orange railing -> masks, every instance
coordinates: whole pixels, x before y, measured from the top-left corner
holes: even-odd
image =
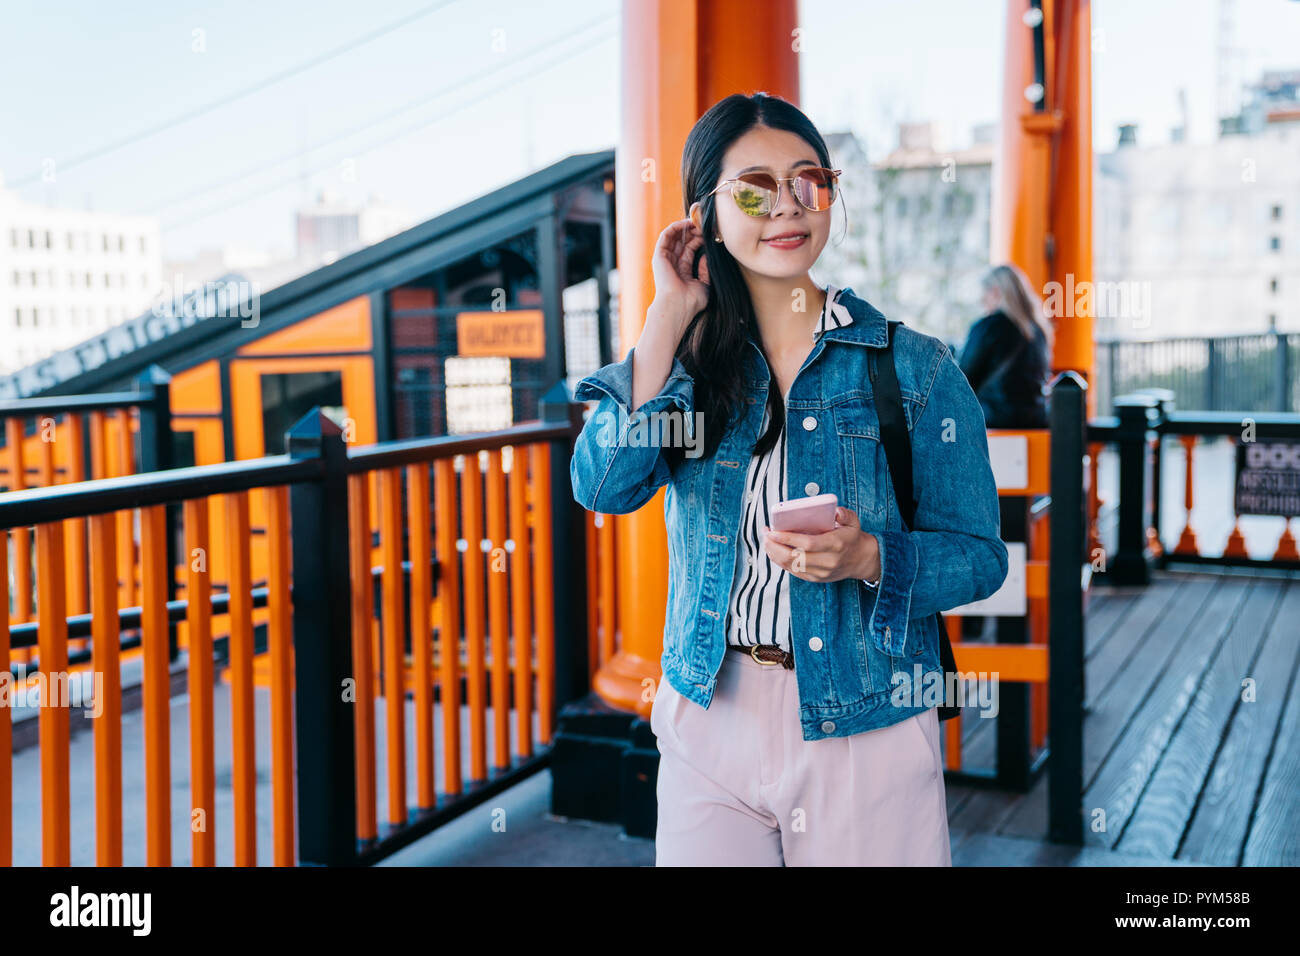
[[[558,705],[586,692],[585,545],[580,512],[567,486],[569,451],[580,424],[575,405],[543,406],[556,420],[492,433],[345,449],[339,429],[316,411],[289,433],[289,455],[18,491],[0,496],[0,669],[14,668],[18,689],[58,687],[76,673],[102,679],[94,698],[99,714],[84,719],[94,735],[95,863],[125,863],[121,666],[135,643],[142,662],[145,863],[171,865],[174,835],[190,830],[190,861],[209,866],[218,862],[218,782],[215,690],[222,676],[229,686],[230,712],[229,857],[237,866],[257,863],[259,823],[256,712],[269,704],[271,838],[274,864],[371,862],[547,762]],[[71,704],[43,692],[38,713],[42,863],[72,863]],[[181,688],[171,667],[173,628],[183,630],[189,700],[190,811],[186,820],[172,808],[171,693]],[[24,720],[16,741],[12,707],[0,708],[0,866],[14,863],[13,787],[36,782],[13,777],[15,748],[32,737]],[[9,621],[8,541],[35,528],[34,621]],[[88,529],[88,613],[68,615],[67,527],[76,520]],[[183,508],[183,600],[168,602],[166,509]],[[249,494],[267,496],[266,587],[253,581]],[[120,585],[122,534],[139,520],[139,605],[127,605]],[[224,580],[215,580],[207,562],[215,532],[225,543]],[[91,659],[69,665],[70,634],[90,641]],[[227,668],[221,676],[213,628],[224,617]],[[407,730],[413,731],[415,794],[407,799]],[[255,655],[257,617],[265,619],[267,655]],[[385,786],[385,823],[378,823],[377,784]],[[461,727],[468,724],[468,760],[461,759]]]

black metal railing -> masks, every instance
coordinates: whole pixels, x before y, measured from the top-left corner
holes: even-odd
[[[553,632],[555,636],[554,700],[557,708],[588,693],[584,515],[572,497],[569,470],[573,443],[582,426],[582,404],[570,402],[561,387],[542,400],[542,421],[492,433],[434,438],[364,447],[349,454],[339,427],[316,407],[287,433],[285,455],[34,488],[0,495],[0,529],[25,527],[159,505],[174,506],[190,500],[269,487],[288,486],[292,569],[290,584],[294,651],[298,859],[304,865],[372,864],[550,763],[546,747],[525,765],[476,784],[443,806],[412,815],[404,826],[389,827],[374,841],[357,840],[355,712],[339,691],[353,676],[348,476],[492,449],[547,441],[551,445],[550,464],[551,565],[554,575]],[[9,630],[15,647],[35,646],[37,625],[23,621]],[[170,600],[165,611],[170,622],[184,620],[187,602]],[[86,633],[92,615],[68,617],[69,635]],[[121,626],[139,622],[142,610],[115,610]],[[211,595],[213,613],[225,613],[230,595]],[[266,589],[250,591],[252,606],[266,605]],[[126,401],[126,396],[102,396],[104,401]]]
[[[1169,389],[1178,408],[1211,411],[1300,412],[1300,333],[1270,332],[1250,335],[1150,340],[1099,339],[1096,344],[1097,408],[1110,406],[1116,398],[1144,388]]]

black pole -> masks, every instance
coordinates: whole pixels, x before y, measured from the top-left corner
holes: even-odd
[[[1084,829],[1083,778],[1084,632],[1082,569],[1086,561],[1086,502],[1084,492],[1084,462],[1086,435],[1085,382],[1076,372],[1061,372],[1052,383],[1049,407],[1051,435],[1050,474],[1052,507],[1049,564],[1049,841],[1082,846]]]
[[[170,387],[171,377],[160,365],[152,364],[137,377],[136,386],[143,397],[138,407],[140,422],[139,472],[165,471],[175,467],[170,402]],[[181,546],[178,541],[180,504],[165,505],[165,530],[168,602],[176,599],[176,570]],[[172,622],[169,626],[169,661],[175,662],[179,654],[176,623]]]
[[[1027,682],[1008,682],[1000,685],[996,745],[996,780],[1001,788],[1022,792],[1029,790],[1031,765],[1030,686]],[[999,496],[1001,539],[1007,543],[1027,543],[1029,497],[1017,495]],[[1028,644],[1030,638],[1027,615],[995,617],[998,645]]]
[[[318,482],[302,482],[291,485],[293,630],[295,654],[295,703],[300,862],[304,865],[348,865],[357,859],[355,780],[354,694],[345,695],[353,676],[352,657],[348,528],[347,455],[340,427],[322,413],[318,405],[286,433],[286,447],[291,458],[322,458],[325,476]]]
[[[1118,397],[1114,401],[1114,408],[1119,424],[1116,438],[1119,460],[1119,527],[1116,553],[1107,565],[1114,583],[1125,585],[1146,585],[1150,578],[1150,572],[1146,530],[1148,526],[1147,464],[1148,460],[1147,433],[1150,424],[1149,415],[1156,402],[1152,396],[1140,393]]]
[[[567,423],[570,427],[569,437],[550,441],[550,479],[552,527],[551,565],[554,570],[555,702],[557,708],[586,696],[589,691],[588,633],[586,579],[587,560],[584,509],[575,501],[570,470],[574,442],[583,425],[584,404],[571,401],[567,386],[561,381],[546,392],[539,406],[543,423]]]

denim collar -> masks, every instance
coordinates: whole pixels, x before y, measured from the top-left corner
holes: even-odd
[[[826,287],[828,308],[823,311],[816,332],[817,337],[884,349],[888,342],[886,317],[870,303],[856,295],[850,286],[837,289],[832,282]],[[828,317],[828,311],[845,324],[837,326]],[[748,338],[757,348],[756,336],[751,332]]]
[[[843,305],[853,317],[853,323],[836,328],[828,328],[824,334],[824,338],[879,348],[887,347],[888,339],[886,317],[866,300],[856,295],[851,287],[843,287],[837,299],[837,304]]]

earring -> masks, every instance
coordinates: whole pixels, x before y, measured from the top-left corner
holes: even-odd
[[[717,236],[716,238],[715,236],[715,242],[721,243],[723,240],[721,236]]]

